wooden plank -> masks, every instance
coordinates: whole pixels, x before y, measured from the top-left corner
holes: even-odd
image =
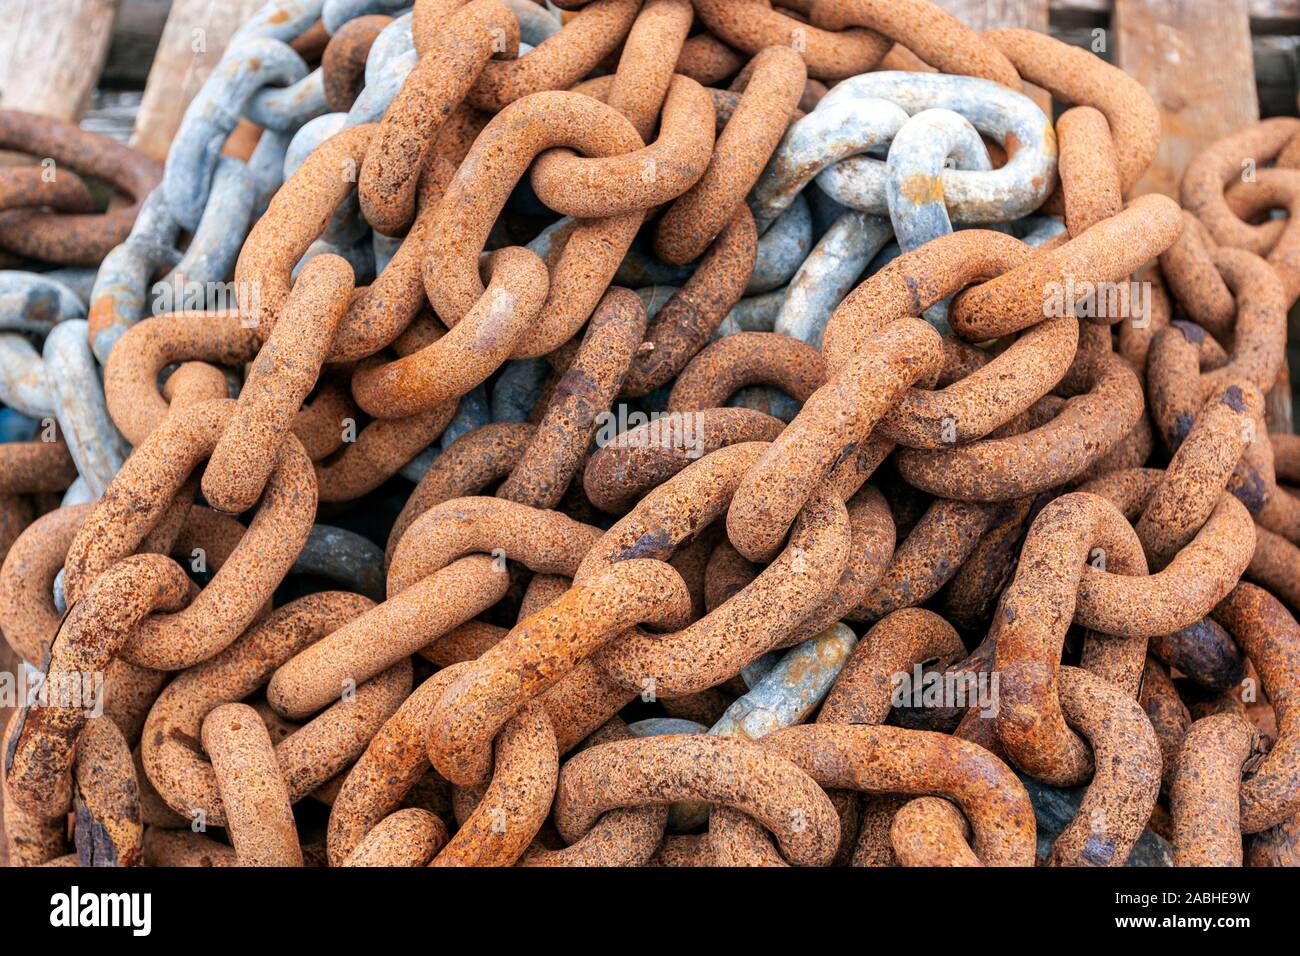
[[[130,144],[160,161],[164,160],[169,146],[187,106],[218,62],[231,36],[266,0],[175,0],[163,31],[146,86]]]
[[[1150,91],[1162,115],[1162,140],[1152,167],[1134,189],[1134,195],[1156,191],[1176,198],[1181,174],[1192,157],[1208,144],[1232,131],[1259,121],[1247,0],[1217,0],[1211,5],[1198,0],[1116,0],[1114,21],[1117,64]]]
[[[51,115],[66,120],[75,120],[85,108],[103,66],[120,0],[0,0],[0,69],[0,106]]]

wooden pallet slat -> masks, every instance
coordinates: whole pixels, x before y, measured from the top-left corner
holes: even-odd
[[[0,0],[0,21],[5,27],[0,33],[0,106],[50,115],[65,120],[75,120],[86,107],[105,60],[120,0]]]
[[[1216,0],[1212,5],[1196,0],[1116,0],[1114,21],[1117,64],[1150,91],[1162,115],[1161,145],[1152,166],[1133,193],[1159,192],[1176,198],[1182,170],[1202,148],[1232,131],[1259,121],[1259,112],[1255,86],[1248,0]]]
[[[160,39],[157,53],[150,71],[130,144],[158,160],[163,161],[186,108],[220,59],[231,36],[263,4],[265,0],[175,0]]]

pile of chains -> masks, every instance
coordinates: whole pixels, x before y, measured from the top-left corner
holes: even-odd
[[[1160,142],[1159,112],[1139,83],[1090,53],[1025,29],[976,33],[925,0],[416,0],[274,0],[242,27],[188,109],[163,166],[71,124],[0,111],[0,146],[41,160],[0,174],[0,393],[6,442],[0,446],[0,629],[26,667],[1,752],[8,859],[15,865],[668,865],[1295,865],[1300,857],[1300,490],[1300,437],[1269,430],[1287,393],[1286,312],[1300,294],[1300,119],[1272,119],[1210,146],[1187,167],[1180,201],[1132,193]],[[88,180],[129,199],[100,214]]]

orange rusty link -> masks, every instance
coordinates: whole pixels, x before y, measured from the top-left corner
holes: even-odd
[[[269,479],[266,494],[242,541],[213,579],[182,612],[144,620],[124,646],[122,656],[131,663],[166,670],[182,669],[214,655],[239,637],[286,574],[306,540],[315,516],[315,483],[310,464],[297,439],[287,435],[278,464]],[[165,512],[172,499],[198,463],[210,452],[235,413],[235,402],[223,399],[199,403],[172,413],[129,458],[89,516],[68,551],[65,586],[70,604],[75,603],[97,575],[134,551]]]
[[[514,468],[535,434],[535,426],[525,423],[499,422],[484,425],[461,436],[439,455],[406,501],[389,534],[385,555],[386,563],[391,566],[397,546],[411,525],[429,509],[452,499],[476,495],[495,482],[507,476]]]
[[[838,80],[871,71],[890,49],[893,42],[871,30],[852,28],[836,32],[809,25],[774,8],[770,0],[693,0],[698,16],[718,40],[752,55],[773,46],[798,50],[807,66],[807,74],[822,80]]]
[[[114,347],[104,368],[104,387],[107,406],[114,423],[132,445],[139,446],[167,417],[170,405],[157,385],[162,370],[172,364],[194,361],[237,367],[253,359],[261,346],[255,331],[242,322],[236,309],[209,312],[180,312],[145,319],[128,329]]]
[[[760,740],[760,747],[786,758],[811,774],[821,787],[880,793],[925,793],[947,797],[959,805],[972,825],[974,853],[986,865],[1033,866],[1035,829],[1034,816],[1026,791],[1006,765],[984,749],[961,739],[927,731],[820,722],[781,729]]]
[[[1044,508],[1031,526],[1022,548],[1016,574],[1001,597],[993,668],[1000,676],[997,728],[1000,741],[1020,768],[1053,786],[1075,786],[1085,781],[1093,768],[1089,748],[1067,725],[1060,707],[1059,661],[1067,628],[1076,614],[1076,600],[1083,581],[1092,576],[1085,568],[1101,554],[1108,574],[1145,575],[1147,566],[1136,534],[1120,512],[1106,500],[1092,494],[1074,493],[1062,496]],[[1141,616],[1147,609],[1140,604],[1120,606],[1126,621]]]
[[[1216,714],[1198,720],[1188,729],[1179,754],[1170,800],[1174,824],[1174,861],[1176,866],[1241,866],[1243,858],[1239,789],[1244,765],[1259,746],[1258,735],[1244,719],[1231,714]]]
[[[371,46],[392,18],[381,14],[358,16],[342,25],[330,38],[321,58],[322,77],[325,100],[330,109],[337,112],[346,112],[352,107],[364,84],[365,65]]]
[[[891,844],[901,866],[981,866],[980,860],[969,847],[970,828],[961,812],[950,802],[941,798],[921,797],[909,802],[899,809],[892,822],[890,832]]]
[[[655,253],[667,263],[684,264],[697,258],[735,218],[739,206],[760,175],[784,134],[799,101],[807,74],[799,54],[788,48],[772,47],[760,51],[753,61],[753,73],[737,107],[717,140],[712,156],[702,177],[673,203],[660,219],[655,232]]]
[[[221,827],[226,814],[210,767],[193,748],[206,714],[217,705],[244,700],[265,684],[279,664],[367,610],[373,604],[363,596],[326,591],[302,598],[274,611],[223,652],[178,676],[159,696],[149,714],[141,747],[144,768],[164,802],[188,818],[201,809],[208,823]],[[395,711],[410,687],[409,668],[396,668],[382,679],[360,685],[353,700],[334,702],[329,709],[276,744],[276,756],[290,791],[290,803],[296,803],[343,768],[362,751],[377,728]]]
[[[748,442],[771,442],[785,425],[771,416],[745,408],[704,408],[698,411],[675,411],[619,434],[614,441],[599,448],[588,460],[583,477],[583,488],[589,500],[599,509],[616,514],[630,510],[640,498],[698,460],[725,446]]]
[[[327,829],[327,846],[330,866],[341,865],[374,827],[399,808],[402,800],[429,767],[421,742],[430,709],[447,686],[468,664],[456,664],[439,671],[415,689],[376,733],[345,779],[332,806]]]
[[[973,501],[1004,501],[1042,492],[1080,476],[1127,435],[1143,414],[1142,387],[1130,367],[1112,354],[1107,356],[1088,393],[1068,400],[1051,421],[1023,433],[982,439],[962,446],[935,450],[905,449],[898,456],[899,471],[910,485],[943,497]]]
[[[1245,776],[1240,791],[1242,833],[1253,833],[1284,823],[1300,810],[1300,749],[1297,745],[1296,675],[1300,673],[1300,627],[1287,609],[1269,593],[1248,583],[1240,583],[1214,611],[1214,619],[1231,632],[1258,672],[1264,693],[1272,703],[1277,719],[1278,736],[1266,757]]]
[[[619,112],[582,94],[562,92],[538,93],[505,107],[483,130],[448,187],[429,227],[428,244],[437,253],[423,262],[426,294],[440,318],[451,327],[463,319],[484,293],[477,261],[501,208],[537,153],[555,146],[567,146],[596,157],[611,156],[639,149],[644,145],[631,123]],[[546,354],[567,341],[590,316],[641,224],[641,211],[581,223],[573,230],[552,270],[549,292],[534,332],[515,349],[513,358],[528,358]]]
[[[254,507],[277,463],[282,446],[303,403],[315,385],[353,290],[353,270],[340,256],[324,254],[311,259],[298,276],[278,320],[255,359],[241,389],[234,416],[213,449],[201,485],[204,496],[214,509],[235,515]]]
[[[484,782],[490,769],[490,744],[502,727],[533,700],[553,686],[582,659],[614,637],[640,623],[682,628],[690,619],[690,600],[680,576],[668,564],[657,561],[634,560],[617,564],[565,592],[562,597],[526,619],[469,666],[433,708],[427,737],[431,765],[453,783],[468,786]]]
[[[697,353],[678,374],[669,395],[666,408],[670,412],[706,411],[719,408],[740,389],[752,385],[769,385],[780,389],[802,403],[826,382],[825,367],[819,350],[793,337],[771,332],[738,332],[718,339]]]
[[[1060,667],[1060,705],[1067,718],[1089,741],[1096,770],[1076,813],[1053,842],[1048,865],[1065,866],[1123,866],[1150,818],[1159,794],[1161,758],[1154,730],[1136,701],[1105,680],[1078,668]]]
[[[692,79],[675,76],[664,100],[659,138],[642,148],[605,158],[583,158],[566,149],[551,150],[541,154],[531,168],[530,182],[541,201],[556,212],[582,219],[615,216],[648,209],[672,201],[690,189],[704,176],[714,150],[714,108],[708,92]],[[613,89],[605,102],[627,114],[630,109],[613,102]],[[650,130],[637,130],[649,142],[654,116]]]
[[[134,555],[122,560],[99,576],[81,599],[72,604],[52,644],[45,670],[47,685],[59,695],[52,704],[20,709],[12,743],[4,755],[4,769],[8,795],[25,811],[45,819],[67,812],[72,800],[71,771],[76,743],[90,713],[85,701],[67,703],[86,691],[87,675],[101,674],[147,615],[156,610],[174,610],[182,606],[195,588],[175,561],[159,555]]]
[[[357,403],[366,413],[382,418],[402,418],[456,400],[490,377],[511,355],[530,332],[546,298],[549,281],[542,261],[526,249],[511,247],[492,253],[488,288],[460,322],[439,339],[402,358],[380,365],[362,365],[352,377],[352,392]]]
[[[1242,175],[1246,160],[1261,168],[1276,157],[1300,130],[1300,121],[1289,117],[1275,117],[1227,135],[1204,148],[1189,161],[1180,185],[1180,199],[1187,211],[1201,221],[1215,241],[1221,244],[1263,255],[1272,249],[1286,224],[1278,221],[1257,225],[1244,222],[1229,208],[1224,191],[1227,184]]]
[[[256,711],[244,704],[230,703],[215,707],[203,721],[202,738],[204,749],[208,751],[227,812],[227,829],[236,853],[237,866],[303,866],[303,857],[287,789],[275,758],[270,736]]]
[[[688,0],[649,0],[641,8],[625,41],[607,103],[627,115],[644,140],[649,143],[662,107],[665,113],[664,124],[668,122],[665,98],[679,81],[674,79],[675,66],[680,56],[694,17],[692,5]],[[712,126],[706,122],[708,141],[712,146]]]
[[[443,121],[459,107],[493,55],[513,60],[518,55],[519,25],[514,15],[498,0],[472,0],[440,23],[437,34],[422,45],[418,62],[387,109],[362,161],[357,187],[362,215],[380,233],[399,236],[415,216],[418,181]]]
[[[865,27],[897,43],[901,44],[927,64],[945,73],[982,77],[1016,90],[1020,88],[1020,77],[1010,60],[989,40],[967,27],[960,19],[928,0],[818,0],[811,5],[809,20],[814,26],[838,32],[854,26]]]
[[[942,360],[941,337],[931,326],[915,318],[897,319],[870,340],[871,344],[808,399],[798,416],[765,451],[738,488],[727,516],[728,535],[736,549],[749,560],[768,560],[776,553],[794,517],[812,492],[842,458],[864,440],[906,388],[918,380],[938,373]]]
[[[613,287],[604,296],[587,325],[576,355],[558,380],[533,437],[514,469],[498,489],[496,496],[540,508],[556,508],[579,468],[601,421],[628,376],[646,329],[645,309],[639,297],[629,290]]]
[[[684,800],[703,801],[735,808],[757,820],[777,837],[784,855],[797,865],[828,865],[841,838],[839,822],[832,803],[807,772],[773,750],[739,739],[695,734],[662,736],[609,742],[589,748],[567,761],[561,770],[554,809],[555,824],[563,837],[571,843],[589,831],[602,814],[620,808],[669,803]]]
[[[1027,29],[1010,28],[986,31],[982,35],[1006,55],[1024,80],[1044,88],[1057,100],[1067,103],[1094,107],[1104,114],[1114,139],[1122,193],[1130,191],[1154,160],[1161,133],[1160,114],[1152,98],[1142,85],[1122,70],[1085,51],[1046,34]]]
[[[478,805],[429,866],[509,866],[518,861],[548,817],[556,787],[559,769],[559,755],[552,726],[545,709],[533,701],[503,725],[495,743],[492,776]]]
[[[708,342],[734,305],[741,299],[756,258],[758,237],[752,214],[744,203],[739,203],[731,220],[713,241],[693,274],[659,311],[649,326],[645,344],[635,355],[623,389],[625,395],[635,397],[642,396],[671,381]]]
[[[1103,220],[1061,246],[1035,255],[1026,264],[959,294],[952,303],[950,318],[955,332],[972,341],[986,340],[1027,328],[1042,321],[1050,283],[1059,284],[1073,276],[1088,276],[1093,283],[1127,281],[1130,274],[1174,244],[1182,227],[1181,212],[1175,202],[1159,194],[1148,194],[1131,201],[1121,213]],[[1121,315],[1111,317],[1112,323],[1126,317]]]
[[[311,245],[324,232],[336,209],[354,188],[360,168],[378,127],[374,124],[364,124],[342,130],[317,147],[273,196],[269,207],[250,231],[235,266],[235,285],[242,319],[254,324],[260,340],[265,341],[283,309],[293,286],[292,271]],[[415,309],[348,309],[331,346],[328,362],[350,361],[375,353],[395,339],[415,315]],[[400,300],[401,290],[392,290]]]
[[[31,209],[11,210],[0,215],[0,246],[26,257],[66,265],[98,266],[109,251],[126,239],[145,198],[161,183],[163,168],[156,160],[103,134],[81,129],[76,123],[13,109],[0,109],[0,148],[54,160],[58,166],[106,182],[132,201],[102,214],[81,214]]]

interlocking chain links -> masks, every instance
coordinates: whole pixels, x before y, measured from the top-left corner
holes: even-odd
[[[66,211],[19,210],[14,208],[0,214],[0,247],[37,260],[66,265],[98,265],[107,252],[126,237],[144,199],[162,179],[158,162],[105,136],[81,130],[75,124],[16,110],[0,110],[0,146],[42,158],[41,177],[70,180],[63,186],[75,189],[74,181],[64,175],[61,167],[107,182],[132,203],[99,215],[87,211],[89,196],[81,196],[80,208]]]
[[[167,805],[189,819],[201,812],[207,823],[222,827],[225,816],[223,797],[210,765],[184,742],[197,739],[206,715],[220,705],[242,700],[265,684],[277,666],[369,609],[372,603],[357,595],[324,591],[290,603],[267,616],[223,652],[178,676],[158,697],[145,724],[141,750],[144,769]],[[296,803],[348,766],[364,749],[379,726],[393,714],[411,689],[410,667],[401,664],[357,686],[355,699],[335,702],[275,745],[276,757],[288,786],[290,803]]]
[[[493,54],[513,59],[518,53],[518,20],[497,0],[474,0],[441,25],[437,37],[421,51],[420,61],[385,114],[359,172],[358,191],[363,216],[380,232],[394,236],[407,227],[414,218],[418,176],[426,162],[441,122],[459,106]]]
[[[1274,596],[1250,584],[1240,583],[1214,611],[1215,619],[1230,631],[1254,664],[1277,716],[1278,736],[1267,756],[1244,776],[1240,788],[1241,830],[1247,834],[1282,823],[1296,814],[1298,802],[1296,744],[1294,709],[1297,647],[1297,625],[1294,618]]]
[[[310,462],[297,438],[288,437],[268,483],[267,491],[246,537],[209,586],[181,613],[144,622],[122,651],[126,659],[161,669],[182,669],[214,655],[239,636],[291,567],[310,530],[315,511],[315,479]],[[155,526],[195,466],[210,454],[236,412],[235,403],[225,399],[201,402],[173,412],[131,456],[106,491],[69,550],[65,586],[72,604],[98,575],[135,550]]]
[[[639,149],[644,145],[630,122],[617,111],[589,97],[573,93],[549,92],[536,94],[510,104],[487,124],[449,185],[431,225],[429,241],[441,254],[424,262],[425,289],[438,316],[451,327],[463,320],[485,292],[478,270],[478,259],[497,215],[536,154],[552,146],[567,145],[599,157]],[[580,223],[572,232],[551,269],[549,290],[532,332],[517,345],[511,357],[527,358],[545,354],[570,339],[592,313],[644,217],[641,210]]]
[[[1020,218],[1040,206],[1055,184],[1056,139],[1043,113],[1028,97],[987,80],[970,77],[894,72],[865,74],[839,84],[819,102],[813,116],[861,100],[884,100],[899,105],[911,116],[933,109],[944,109],[964,117],[977,129],[1003,145],[1012,144],[1006,164],[998,170],[937,169],[942,185],[934,184],[932,175],[905,182],[904,196],[921,199],[941,188],[945,207],[955,223],[1005,222]],[[865,156],[842,158],[818,174],[817,183],[833,198],[852,208],[881,215],[889,212],[889,176],[885,163]]]
[[[792,864],[887,860],[909,865],[1027,864],[1034,859],[1033,808],[1053,786],[1088,784],[1048,857],[1056,865],[1121,865],[1156,825],[1184,852],[1229,859],[1233,833],[1284,826],[1296,812],[1285,669],[1291,624],[1268,608],[1222,624],[1244,569],[1300,594],[1290,447],[1263,441],[1262,397],[1279,375],[1292,250],[1280,225],[1235,246],[1158,196],[1122,200],[1154,152],[1149,98],[1119,71],[1031,34],[974,34],[922,0],[728,4],[594,0],[569,18],[504,0],[421,0],[409,16],[384,0],[326,0],[270,22],[271,3],[231,47],[230,62],[266,47],[207,96],[229,112],[195,119],[184,143],[212,132],[210,155],[172,154],[208,198],[181,216],[158,189],[102,271],[90,318],[112,418],[138,448],[95,507],[61,510],[18,536],[0,577],[1,621],[37,661],[60,627],[51,587],[61,561],[73,622],[119,574],[220,538],[213,581],[120,625],[106,658],[117,737],[82,731],[114,782],[135,777],[122,758],[145,722],[139,802],[105,800],[86,764],[55,760],[48,791],[111,834],[82,857],[243,863],[366,865]],[[368,495],[399,470],[422,479],[395,523],[363,526],[388,552],[387,601],[328,591],[271,610],[271,594],[290,569],[324,569],[359,590],[374,544],[319,561],[331,538],[313,506]],[[1282,732],[1266,759],[1241,758],[1241,728],[1208,758],[1214,792],[1179,789],[1180,747],[1194,716],[1227,709],[1242,666],[1258,668]],[[239,309],[138,319],[154,272],[176,285],[227,270],[238,252]],[[1002,681],[1003,708],[902,706],[892,679],[909,670]],[[18,823],[34,863],[65,853],[32,789],[32,723],[13,729]],[[1254,189],[1214,186],[1240,224],[1293,201],[1286,141]],[[1208,335],[1153,300],[1141,330],[1130,276],[1160,255]],[[1117,313],[1047,312],[1050,285],[1123,284]],[[949,75],[834,69],[902,42]],[[319,14],[332,37],[321,70],[309,73],[284,52]],[[333,805],[325,848],[299,837],[291,808],[306,795]],[[834,206],[825,191],[858,168],[878,186],[871,212]],[[215,153],[240,116],[267,129],[249,163]],[[1190,712],[1150,651],[1223,696]],[[1018,91],[1022,75],[1076,105],[1053,124]],[[198,810],[235,843],[157,836]],[[626,726],[617,714],[637,696],[685,724]],[[716,803],[704,836],[675,836],[701,801]],[[1079,669],[1061,664],[1069,624],[1084,628]],[[254,513],[250,528],[192,504],[197,489],[219,510]],[[235,403],[219,370],[253,363]],[[1165,470],[1147,468],[1155,425],[1171,457]],[[412,693],[412,654],[440,668]],[[74,210],[82,199],[73,182],[46,198]],[[351,441],[339,426],[366,413],[376,418]],[[1153,813],[1163,774],[1176,814]],[[16,445],[11,492],[30,494]],[[949,610],[976,652],[926,606]],[[1223,655],[1202,668],[1196,633]],[[563,219],[538,233],[539,200]],[[182,229],[196,230],[185,262],[175,250]],[[877,621],[859,642],[842,620]],[[12,348],[19,382],[35,356]],[[688,38],[694,9],[711,32]],[[240,704],[265,684],[268,704]],[[267,66],[288,86],[265,88]]]

